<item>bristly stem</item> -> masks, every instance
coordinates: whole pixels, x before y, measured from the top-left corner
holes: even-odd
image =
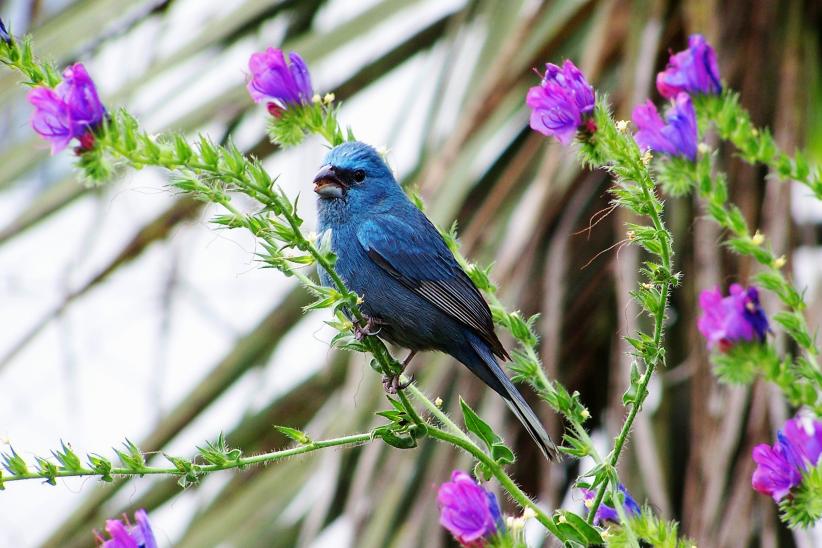
[[[625,337],[645,363],[645,371],[635,382],[632,370],[631,386],[623,399],[631,406],[624,421],[605,464],[598,469],[594,482],[598,489],[588,515],[588,522],[592,523],[609,487],[617,492],[619,484],[615,469],[634,422],[648,394],[648,386],[657,366],[664,363],[665,350],[663,344],[664,329],[669,295],[672,285],[679,280],[672,270],[672,239],[662,219],[663,205],[656,193],[656,186],[647,167],[651,156],[642,154],[631,135],[617,128],[606,106],[600,101],[595,110],[594,117],[597,131],[582,147],[583,158],[595,165],[601,165],[616,177],[615,185],[612,191],[615,203],[651,220],[651,227],[630,225],[628,240],[639,244],[651,255],[659,258],[659,263],[647,262],[642,270],[646,280],[633,295],[643,310],[653,318],[652,337],[640,333],[635,337]],[[604,164],[602,158],[609,159]]]
[[[378,437],[374,432],[368,432],[311,442],[288,449],[264,453],[248,457],[242,457],[220,464],[213,464],[193,465],[192,470],[197,474],[233,469],[242,469],[248,466],[269,463],[331,447],[359,445],[367,443]],[[40,479],[49,481],[55,478],[101,476],[101,471],[86,467],[78,467],[73,469],[61,469],[51,472],[38,471],[22,473],[0,477],[0,484],[23,480]],[[189,472],[178,467],[135,466],[133,467],[110,467],[106,476],[113,477],[156,475],[184,476]]]
[[[420,402],[434,417],[449,430],[456,435],[466,440],[470,440],[466,433],[461,429],[433,402],[414,384],[410,384],[406,389],[412,394],[414,398]]]

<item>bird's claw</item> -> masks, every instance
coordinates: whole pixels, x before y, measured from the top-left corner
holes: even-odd
[[[384,375],[382,380],[385,392],[394,395],[399,391],[405,389],[413,383],[414,379],[413,375],[404,381],[400,381],[401,374],[395,375]]]
[[[378,325],[379,321],[372,317],[367,317],[367,320],[364,326],[360,326],[360,322],[354,322],[354,333],[355,337],[358,341],[362,341],[365,337],[379,334],[381,329]]]

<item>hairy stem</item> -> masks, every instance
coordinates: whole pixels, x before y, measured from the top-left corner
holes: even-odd
[[[329,447],[359,445],[367,443],[376,438],[373,432],[368,432],[312,442],[288,449],[270,452],[248,457],[242,457],[224,464],[217,464],[197,465],[195,470],[197,474],[233,469],[242,469],[251,465],[264,464],[279,461],[289,457],[309,453]],[[52,474],[41,472],[31,472],[1,478],[4,483],[15,481],[34,479],[41,479],[46,480],[57,477],[70,477],[103,476],[102,472],[87,468],[79,468],[72,470],[58,470]],[[133,476],[156,475],[184,476],[186,472],[175,467],[160,467],[144,466],[135,468],[128,467],[112,467],[109,472],[109,476]]]
[[[650,344],[643,343],[641,338],[636,342],[646,368],[635,387],[636,392],[631,396],[629,412],[622,425],[602,471],[608,478],[597,475],[599,486],[588,516],[588,522],[592,523],[610,485],[616,492],[619,487],[615,469],[636,417],[648,395],[648,385],[658,365],[664,363],[663,337],[668,300],[672,284],[676,279],[672,271],[672,254],[671,237],[662,220],[662,203],[656,195],[656,186],[633,138],[616,129],[610,115],[603,109],[599,109],[597,117],[599,145],[607,158],[613,159],[609,169],[617,175],[620,186],[615,193],[616,203],[650,219],[653,229],[652,235],[643,230],[641,235],[643,246],[660,260],[658,272],[649,271],[650,280],[641,288],[649,290],[659,284],[659,294],[640,299],[640,303],[645,311],[652,314],[654,327]]]

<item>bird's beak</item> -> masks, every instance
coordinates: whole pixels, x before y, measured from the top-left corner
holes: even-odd
[[[314,191],[322,198],[342,198],[346,189],[346,186],[336,173],[333,165],[324,165],[316,175],[314,179]]]

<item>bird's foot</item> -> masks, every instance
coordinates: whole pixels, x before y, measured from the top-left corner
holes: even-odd
[[[380,322],[375,318],[366,315],[367,320],[364,326],[361,326],[359,321],[354,321],[353,326],[355,338],[359,341],[361,341],[367,336],[377,335],[381,329],[379,326]]]
[[[396,394],[399,390],[403,390],[414,382],[414,375],[409,375],[406,381],[402,382],[400,379],[402,373],[398,374],[392,375],[383,375],[383,384],[385,391],[391,394]],[[402,371],[405,371],[407,367],[415,355],[417,350],[412,350],[401,365]]]
[[[396,394],[398,391],[403,390],[409,386],[414,382],[414,378],[412,375],[402,382],[400,373],[395,375],[384,375],[382,380],[385,391],[390,394]]]

